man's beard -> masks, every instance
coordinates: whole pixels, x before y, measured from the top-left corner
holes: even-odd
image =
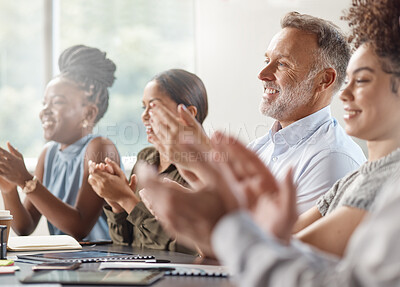
[[[314,77],[313,73],[309,73],[305,80],[292,86],[288,86],[284,88],[281,88],[271,83],[266,86],[280,91],[279,95],[276,99],[270,100],[262,98],[259,107],[260,111],[263,115],[268,116],[275,119],[279,121],[286,119],[292,115],[296,109],[306,106],[310,104],[313,97],[313,87]]]

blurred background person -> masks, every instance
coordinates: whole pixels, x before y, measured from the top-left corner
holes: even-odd
[[[106,54],[98,49],[80,45],[76,45],[65,50],[59,57],[59,64],[60,74],[52,79],[46,87],[42,110],[40,116],[44,132],[44,138],[50,142],[46,144],[38,160],[34,175],[29,173],[24,163],[22,155],[8,142],[8,151],[0,147],[0,187],[6,209],[10,210],[14,217],[12,224],[13,230],[19,235],[28,235],[34,231],[42,215],[47,218],[50,234],[68,234],[79,240],[96,240],[109,238],[107,223],[102,208],[105,201],[95,193],[87,180],[89,174],[87,161],[102,162],[107,156],[119,163],[119,154],[114,144],[108,139],[92,133],[94,125],[102,118],[108,107],[109,94],[107,89],[114,84],[116,66],[110,59],[106,58]],[[24,203],[20,200],[17,190],[18,185],[26,195]]]
[[[135,247],[177,251],[189,253],[195,253],[193,245],[190,250],[179,244],[175,237],[165,233],[158,220],[154,217],[141,200],[139,192],[142,188],[141,182],[136,175],[138,167],[137,163],[132,170],[129,184],[123,171],[119,168],[117,163],[107,158],[105,164],[91,164],[89,182],[97,194],[108,202],[110,206],[104,209],[108,219],[111,237],[114,243],[128,245]],[[171,115],[176,116],[178,104],[184,105],[186,110],[200,123],[204,121],[208,112],[207,92],[201,79],[194,74],[180,69],[171,69],[156,75],[145,87],[142,100],[143,106],[142,121],[146,128],[148,141],[153,144],[155,139],[154,130],[161,128],[151,124],[151,115],[154,104],[161,105],[170,112],[163,115],[164,122],[170,121]],[[161,153],[154,147],[148,147],[139,152],[137,158],[138,162],[143,161],[154,167],[160,177],[169,179],[187,187],[186,181],[181,176],[178,169],[165,154]],[[174,145],[175,143],[171,141],[165,144]],[[184,132],[182,129],[176,132]]]

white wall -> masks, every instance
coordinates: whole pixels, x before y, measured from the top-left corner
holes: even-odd
[[[289,11],[296,11],[331,20],[344,30],[348,30],[346,22],[340,20],[343,10],[350,6],[351,0],[338,0],[334,1],[324,0],[196,0],[196,69],[199,76],[204,80],[209,96],[209,116],[205,125],[208,132],[218,129],[225,130],[240,137],[245,143],[264,134],[274,121],[261,115],[258,110],[259,103],[262,95],[262,86],[257,76],[263,65],[265,51],[272,36],[280,30],[280,18]],[[343,114],[342,104],[336,95],[332,107],[332,113],[344,127],[342,118]]]

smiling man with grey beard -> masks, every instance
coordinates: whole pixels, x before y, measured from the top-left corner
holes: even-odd
[[[259,79],[263,82],[264,91],[260,104],[260,110],[263,115],[274,118],[276,122],[267,134],[249,144],[249,148],[253,149],[279,180],[283,179],[289,168],[293,167],[294,182],[298,185],[297,194],[298,211],[302,213],[312,207],[320,196],[330,189],[335,182],[350,172],[357,169],[366,159],[361,149],[344,131],[330,113],[330,103],[334,95],[340,88],[344,81],[346,68],[350,57],[350,49],[343,34],[337,26],[330,22],[322,19],[307,15],[292,12],[285,15],[281,22],[282,30],[275,35],[269,45],[265,54],[265,66],[259,74]]]
[[[272,83],[265,84],[264,89],[272,89],[280,93],[282,95],[276,99],[269,99],[268,96],[262,98],[260,105],[260,111],[263,115],[268,116],[275,119],[282,118],[286,116],[294,110],[294,108],[304,106],[310,103],[312,99],[313,94],[312,93],[313,85],[315,74],[315,68],[309,72],[304,81],[301,82],[292,86],[290,85],[282,89],[278,86]]]
[[[344,81],[347,65],[350,58],[350,49],[345,37],[338,27],[331,22],[308,15],[292,12],[285,15],[281,23],[282,30],[273,37],[265,54],[265,66],[258,76],[263,83],[264,91],[260,105],[261,113],[277,120],[272,128],[262,137],[250,143],[248,147],[253,150],[268,167],[278,180],[283,180],[289,169],[293,169],[294,182],[297,186],[297,201],[299,212],[303,212],[314,206],[318,198],[332,187],[335,182],[360,166],[366,159],[361,149],[345,132],[331,115],[330,104],[333,96],[341,87]],[[196,162],[185,156],[188,142],[196,143],[200,151],[209,155],[213,153],[213,149],[207,136],[199,123],[185,111],[183,107],[178,108],[179,116],[170,115],[167,123],[162,116],[169,113],[160,105],[153,105],[151,118],[158,131],[155,135],[154,145],[178,167],[179,171],[192,187],[205,185],[208,180]],[[185,136],[181,133],[175,131],[185,131]]]

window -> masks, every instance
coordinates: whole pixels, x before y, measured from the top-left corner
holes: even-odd
[[[182,68],[194,72],[194,2],[187,0],[85,0],[46,0],[40,1],[18,0],[0,0],[0,85],[0,94],[2,101],[0,108],[0,143],[3,147],[7,139],[27,157],[37,157],[44,143],[40,122],[38,116],[41,106],[45,84],[45,64],[52,61],[57,65],[57,59],[61,51],[70,46],[80,44],[96,47],[105,52],[117,64],[116,81],[110,91],[109,109],[94,131],[112,139],[117,146],[122,156],[135,156],[139,150],[148,145],[145,130],[140,119],[142,111],[141,99],[144,86],[155,74],[170,68]],[[45,33],[46,13],[49,3],[53,6],[50,11],[51,21],[46,22],[53,27],[53,34]],[[51,41],[52,52],[45,53],[45,41]],[[54,74],[59,73],[53,63]]]
[[[44,6],[42,1],[6,0],[0,0],[0,97],[1,101],[0,108],[0,143],[3,148],[7,140],[10,142],[27,156],[38,156],[43,144],[42,130],[38,115],[41,105],[44,86],[44,33],[43,28]]]

